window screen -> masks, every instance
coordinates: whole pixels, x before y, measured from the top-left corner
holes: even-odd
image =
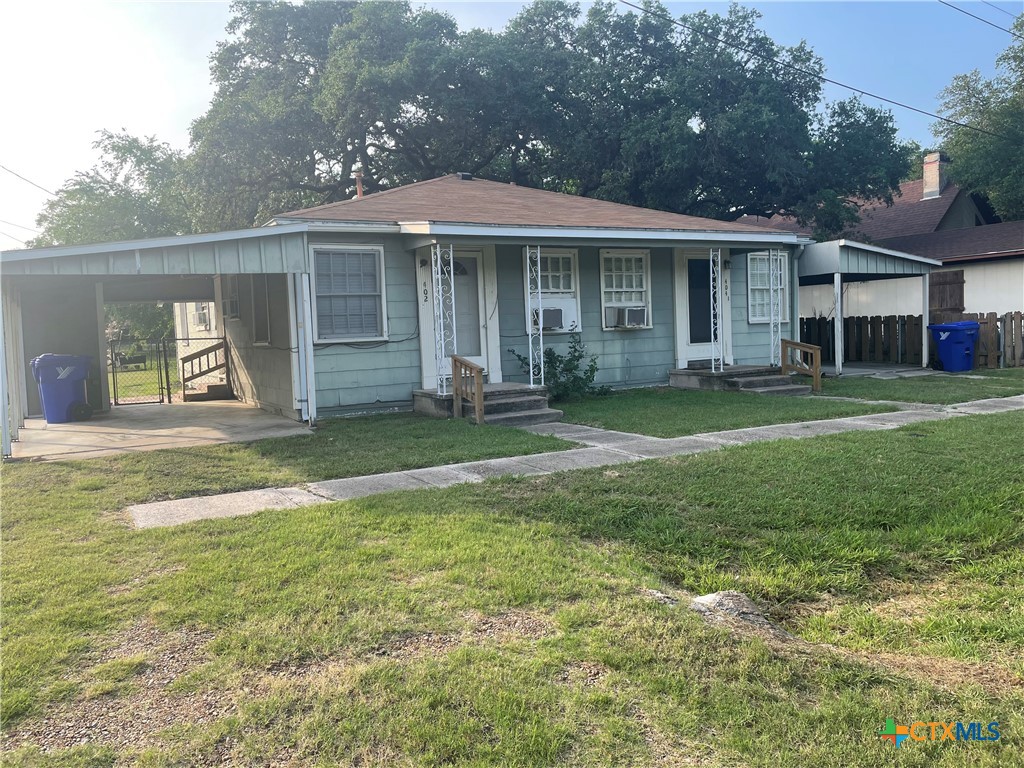
[[[316,292],[317,334],[320,339],[377,338],[383,336],[383,314],[381,268],[381,251],[375,248],[359,249],[319,249],[314,251]]]

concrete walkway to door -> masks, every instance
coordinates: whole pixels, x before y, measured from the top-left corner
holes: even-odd
[[[122,453],[199,446],[219,443],[248,441],[271,437],[283,437],[310,433],[304,424],[237,401],[211,401],[189,403],[130,405],[118,406],[87,421],[48,425],[43,419],[27,419],[25,425],[19,432],[19,440],[12,444],[13,458],[24,460],[53,460],[86,459]]]
[[[234,517],[266,510],[296,508],[321,503],[354,499],[393,491],[442,488],[465,483],[476,483],[503,475],[544,475],[571,469],[594,468],[644,460],[706,452],[747,443],[863,431],[888,430],[915,423],[980,414],[1004,413],[1024,410],[1024,395],[945,406],[922,405],[915,409],[853,417],[732,430],[666,439],[563,423],[545,424],[524,428],[535,433],[549,434],[586,446],[568,450],[316,482],[297,487],[264,489],[141,504],[128,507],[125,511],[136,528],[166,527],[207,519]]]

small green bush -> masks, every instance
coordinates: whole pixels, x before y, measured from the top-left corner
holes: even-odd
[[[569,348],[566,354],[559,354],[552,347],[545,348],[543,353],[545,381],[551,400],[558,401],[579,399],[588,394],[606,394],[610,391],[608,387],[595,386],[594,382],[598,371],[597,356],[592,356],[586,362],[586,350],[579,331],[574,329],[569,336]],[[525,374],[531,372],[531,359],[509,348],[510,352],[520,363]],[[533,376],[540,377],[540,366],[533,363]]]

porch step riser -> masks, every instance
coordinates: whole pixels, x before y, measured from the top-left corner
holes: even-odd
[[[517,398],[503,398],[495,400],[484,399],[484,409],[485,415],[523,411],[530,411],[543,409],[547,407],[547,397],[530,396]],[[469,417],[474,414],[473,404],[465,401],[462,404],[462,416]]]
[[[517,427],[556,422],[560,421],[564,415],[562,411],[548,408],[534,410],[519,411],[489,415],[485,415],[485,423],[490,425],[509,426]]]
[[[780,386],[788,386],[793,383],[789,376],[777,375],[772,376],[757,376],[732,378],[726,380],[727,386],[734,389],[757,389]]]
[[[776,386],[757,388],[742,388],[741,392],[763,395],[794,396],[801,396],[810,394],[812,390],[811,386],[805,385],[788,385],[784,386]]]

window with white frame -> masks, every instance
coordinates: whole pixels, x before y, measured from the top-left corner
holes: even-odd
[[[316,340],[321,341],[348,340],[374,340],[386,337],[386,326],[383,269],[383,248],[378,246],[340,246],[318,246],[313,249],[316,310],[315,317]]]
[[[540,289],[543,318],[537,308],[530,309],[529,295],[532,291],[530,276],[536,267],[526,249],[523,254],[527,264],[524,271],[527,276],[527,322],[532,324],[535,330],[543,323],[543,328],[546,333],[568,332],[580,329],[580,314],[578,284],[578,257],[576,249],[554,248],[541,247],[537,280]]]
[[[769,252],[749,254],[747,275],[748,289],[748,323],[768,323],[771,319],[771,266]],[[788,322],[789,316],[788,260],[784,253],[780,260],[781,274],[779,300],[781,304],[781,322]]]
[[[649,250],[602,250],[600,254],[601,268],[603,329],[608,330],[630,328],[649,328],[652,324],[650,300],[650,269]]]

